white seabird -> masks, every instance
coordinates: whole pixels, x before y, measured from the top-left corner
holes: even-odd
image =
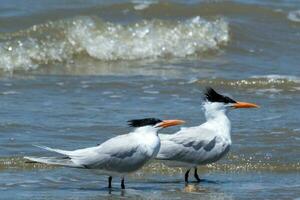
[[[232,142],[230,133],[231,131],[231,124],[226,114],[228,110],[240,108],[257,108],[259,107],[255,104],[243,102],[238,102],[226,96],[221,95],[211,88],[208,88],[205,94],[205,103],[203,104],[205,115],[207,121],[199,126],[184,128],[174,134],[159,134],[161,141],[161,147],[156,159],[163,161],[166,165],[176,167],[182,167],[187,168],[185,175],[185,182],[187,183],[190,169],[194,167],[195,171],[194,176],[199,183],[200,179],[197,173],[197,166],[215,162],[222,158],[229,150]]]
[[[121,188],[125,190],[124,177],[126,174],[131,173],[139,169],[158,154],[160,146],[160,140],[157,133],[160,129],[184,123],[182,120],[162,120],[154,118],[147,118],[128,121],[129,125],[136,128],[133,132],[112,138],[97,146],[88,148],[80,149],[71,151],[51,148],[44,146],[37,146],[43,149],[64,155],[60,157],[34,157],[28,156],[24,158],[34,162],[42,163],[46,164],[77,168],[96,169],[109,176],[108,181],[108,188],[112,187],[111,183],[113,175],[119,175],[122,177],[121,184]]]

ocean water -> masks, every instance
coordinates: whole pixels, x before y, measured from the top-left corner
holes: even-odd
[[[0,183],[1,199],[177,199],[300,199],[300,113],[300,2],[295,0],[262,1],[249,0],[155,1],[97,1],[91,0],[61,1],[3,0],[0,4]],[[127,133],[132,129],[125,124],[127,120],[146,117],[156,117],[164,119],[179,118],[187,121],[186,126],[195,126],[205,121],[202,109],[203,91],[207,85],[237,100],[258,103],[261,109],[233,110],[229,114],[232,124],[232,146],[230,154],[215,164],[199,167],[200,175],[204,181],[198,184],[193,182],[186,186],[183,180],[184,169],[167,167],[154,161],[137,172],[127,177],[127,187],[125,191],[120,190],[118,176],[113,179],[113,191],[107,191],[107,177],[88,170],[81,170],[26,163],[22,156],[28,155],[43,156],[54,155],[32,146],[41,145],[72,150],[96,145],[116,135]],[[175,127],[163,132],[172,133],[179,129]]]

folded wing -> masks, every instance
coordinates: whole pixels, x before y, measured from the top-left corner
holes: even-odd
[[[221,152],[218,152],[218,148],[215,148],[218,144],[219,146],[222,139],[215,135],[211,130],[197,127],[197,128],[192,127],[184,129],[175,134],[166,136],[164,134],[161,138],[161,148],[158,154],[156,159],[162,160],[183,162],[187,163],[191,163],[200,164],[205,163],[216,157]]]
[[[35,162],[38,162],[47,164],[60,165],[70,167],[88,168],[93,169],[98,169],[110,171],[123,172],[127,172],[134,171],[142,166],[146,162],[151,158],[151,152],[148,152],[148,149],[143,147],[132,135],[128,134],[126,135],[121,135],[113,138],[105,142],[98,146],[88,148],[69,151],[41,146],[39,147],[49,151],[55,152],[64,155],[63,157],[25,157],[25,158]]]

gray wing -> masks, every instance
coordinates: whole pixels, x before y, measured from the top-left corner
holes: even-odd
[[[89,148],[85,149],[81,149],[73,152],[73,154],[71,157],[73,162],[77,163],[87,168],[98,169],[110,171],[121,172],[129,172],[134,171],[144,165],[151,157],[150,153],[138,143],[136,139],[132,135],[128,134],[129,135],[124,135],[118,136],[107,141],[96,147]]]
[[[175,134],[166,136],[165,135],[161,137],[161,147],[156,159],[165,160],[182,162],[191,163],[201,163],[205,162],[219,152],[215,152],[216,146],[220,142],[220,138],[214,134],[211,130],[203,128],[195,127],[187,128],[182,130]]]

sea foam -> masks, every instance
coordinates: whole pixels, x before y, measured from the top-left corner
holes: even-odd
[[[220,18],[213,21],[209,21],[200,17],[196,17],[182,21],[152,20],[144,20],[136,23],[128,24],[119,24],[108,22],[96,17],[75,17],[75,18],[57,21],[33,26],[27,30],[23,30],[15,33],[0,35],[1,39],[0,48],[0,67],[3,71],[26,70],[37,68],[42,65],[56,63],[72,62],[75,56],[88,56],[98,60],[109,61],[122,60],[155,59],[161,57],[185,57],[191,55],[196,55],[209,50],[216,50],[220,48],[220,45],[225,44],[229,41],[229,29],[228,24],[224,19]]]
[[[296,76],[282,75],[259,75],[257,76],[251,76],[247,78],[243,79],[235,79],[213,78],[207,78],[195,80],[188,82],[190,84],[200,84],[206,86],[206,85],[215,86],[221,86],[237,88],[249,89],[253,90],[254,88],[256,91],[274,93],[278,93],[290,91],[299,91],[300,77]]]

